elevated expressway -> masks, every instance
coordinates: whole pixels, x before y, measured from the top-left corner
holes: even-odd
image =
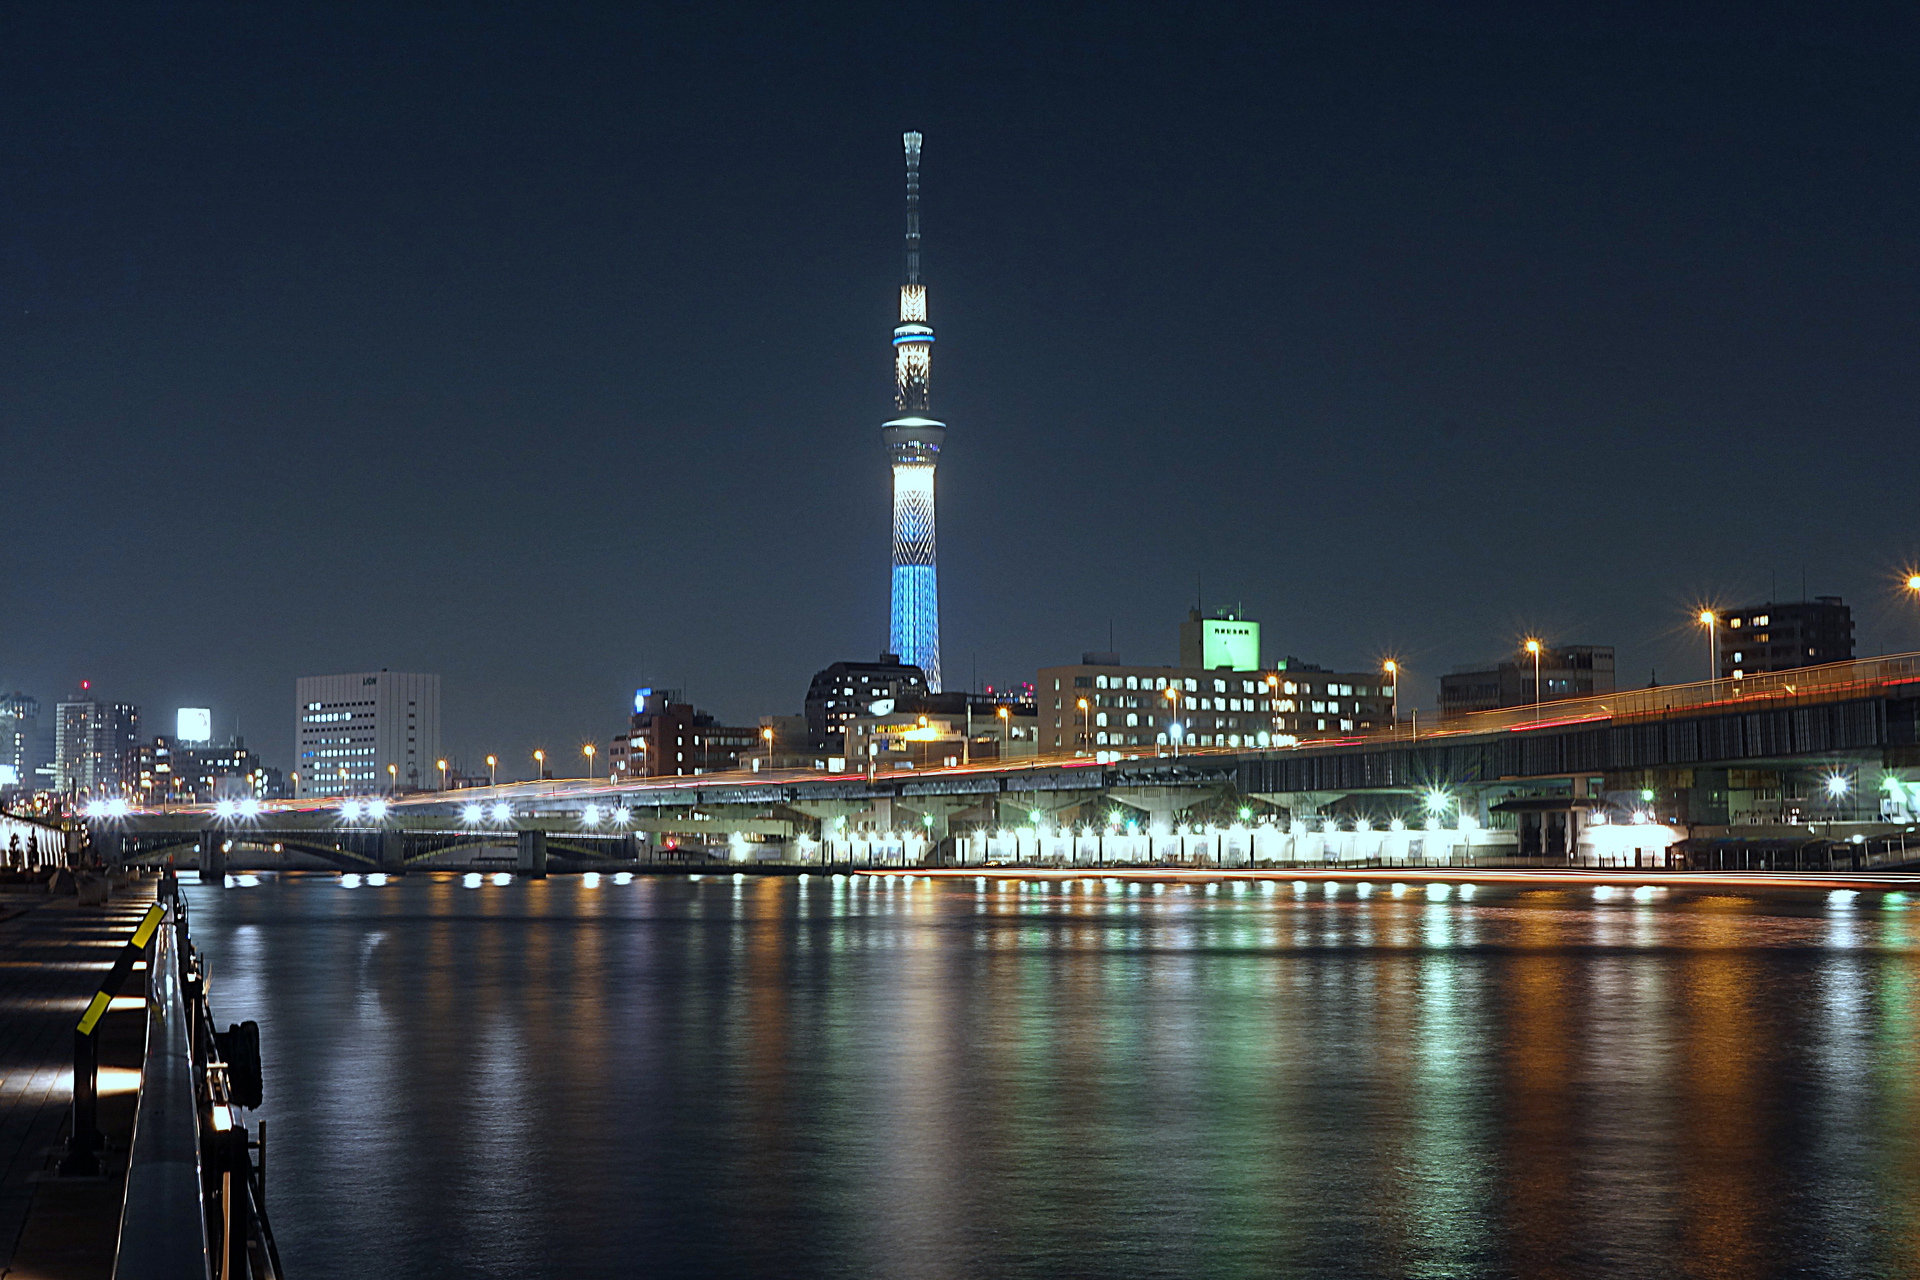
[[[336,800],[267,803],[245,814],[200,805],[138,812],[94,823],[94,841],[123,859],[216,855],[221,845],[307,852],[342,866],[396,868],[459,848],[514,846],[521,866],[547,855],[628,861],[667,849],[743,841],[815,842],[843,831],[913,831],[937,842],[953,831],[1034,823],[1062,827],[1134,823],[1142,829],[1224,817],[1251,806],[1264,815],[1384,823],[1440,811],[1488,825],[1498,805],[1574,803],[1645,809],[1660,821],[1689,829],[1792,828],[1820,821],[1877,823],[1878,834],[1903,828],[1909,801],[1920,811],[1920,718],[1920,654],[1903,654],[1745,679],[1660,687],[1462,717],[1439,726],[1306,741],[1280,749],[1037,758],[870,775],[811,771],[734,772],[625,782],[555,781],[396,797],[374,812]]]

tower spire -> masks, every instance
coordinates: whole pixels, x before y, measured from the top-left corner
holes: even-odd
[[[934,485],[938,456],[946,434],[945,424],[930,418],[930,368],[934,331],[928,323],[927,293],[921,277],[920,180],[921,133],[904,133],[907,186],[905,278],[900,295],[899,320],[893,335],[896,381],[895,406],[898,416],[884,425],[882,434],[892,460],[894,507],[891,589],[890,650],[924,671],[931,692],[941,689],[939,643]]]

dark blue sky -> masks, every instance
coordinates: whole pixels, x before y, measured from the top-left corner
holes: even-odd
[[[582,8],[11,5],[0,18],[0,535],[6,558],[0,680],[53,699],[82,676],[168,720],[176,704],[209,704],[277,764],[289,763],[296,675],[384,667],[442,672],[449,748],[510,758],[615,732],[635,683],[677,684],[729,718],[796,711],[811,671],[886,642],[888,336],[899,269],[902,129],[925,131],[926,267],[937,330],[934,406],[952,427],[940,478],[943,633],[949,685],[1018,679],[1114,638],[1128,659],[1166,661],[1199,577],[1208,605],[1240,603],[1267,627],[1268,652],[1353,667],[1397,651],[1426,702],[1441,670],[1501,653],[1519,634],[1617,646],[1627,679],[1699,677],[1705,648],[1685,620],[1698,601],[1840,593],[1856,606],[1863,652],[1920,648],[1920,619],[1893,579],[1920,551],[1913,513],[1920,403],[1920,50],[1912,18],[1861,10],[1434,8],[786,7]]]

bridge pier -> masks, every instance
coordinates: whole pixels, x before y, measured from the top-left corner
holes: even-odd
[[[197,844],[198,875],[202,883],[224,883],[227,867],[226,846],[227,836],[226,831],[210,829],[199,833]]]
[[[405,873],[404,842],[404,833],[398,830],[385,829],[379,833],[377,862],[380,870],[390,875],[399,875]]]
[[[544,879],[547,873],[547,833],[540,829],[524,829],[518,832],[518,858],[516,869],[518,873],[532,879]]]

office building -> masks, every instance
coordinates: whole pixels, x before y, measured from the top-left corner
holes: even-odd
[[[435,761],[441,756],[440,717],[440,676],[383,671],[299,678],[296,683],[296,794],[305,798],[437,789],[440,781]]]
[[[244,740],[237,737],[223,747],[200,741],[183,741],[177,736],[159,736],[135,749],[128,788],[142,805],[201,803],[250,797],[265,799],[286,798],[288,791],[281,770],[263,766],[258,756],[245,747]]]
[[[904,281],[899,294],[899,320],[892,337],[896,380],[895,417],[882,426],[893,474],[893,532],[891,577],[890,650],[923,671],[929,690],[941,688],[936,541],[935,479],[939,454],[946,436],[946,425],[930,416],[930,369],[934,332],[930,325],[926,288],[921,278],[921,252],[919,171],[922,137],[918,132],[904,133],[907,214]]]
[[[1238,612],[1222,610],[1209,618],[1196,608],[1179,628],[1179,666],[1184,669],[1260,671],[1260,624],[1239,617]]]
[[[608,748],[608,772],[611,777],[692,776],[741,768],[755,753],[766,749],[758,727],[720,725],[715,717],[692,706],[678,690],[647,688],[636,689],[628,733],[615,737]]]
[[[1459,668],[1440,677],[1440,713],[1443,718],[1470,713],[1614,692],[1615,686],[1615,654],[1611,646],[1570,645],[1540,647],[1537,691],[1535,655],[1522,649],[1511,658],[1489,665]]]
[[[1337,673],[1290,657],[1276,667],[1258,670],[1122,665],[1110,654],[1086,654],[1081,664],[1041,669],[1036,682],[1042,752],[1088,753],[1168,746],[1262,748],[1304,739],[1370,731],[1391,725],[1393,686],[1379,673]]]
[[[1849,607],[1837,596],[1821,596],[1809,602],[1761,604],[1727,612],[1717,630],[1718,674],[1720,679],[1740,679],[1750,675],[1851,660],[1854,655],[1854,625]]]
[[[139,707],[133,704],[103,702],[94,697],[89,682],[84,682],[79,697],[57,704],[54,746],[55,784],[60,792],[78,798],[99,797],[123,794],[128,788],[139,736]]]
[[[844,725],[855,716],[872,712],[873,704],[922,695],[931,690],[926,674],[917,666],[906,663],[897,654],[886,653],[873,662],[838,662],[814,674],[804,704],[810,750],[828,755],[844,754]]]

